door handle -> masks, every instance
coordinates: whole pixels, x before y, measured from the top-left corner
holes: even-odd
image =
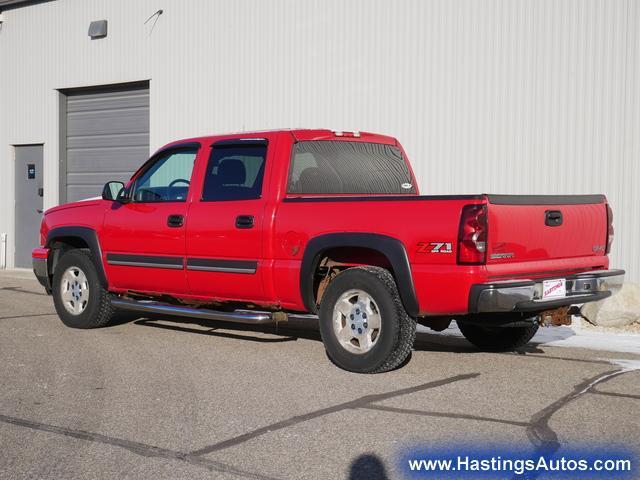
[[[562,225],[563,219],[562,212],[558,210],[547,210],[545,213],[545,225],[550,226],[558,226]]]
[[[253,227],[254,225],[254,217],[251,215],[241,215],[237,217],[236,218],[236,228],[241,229],[249,229]]]
[[[175,228],[182,227],[184,223],[184,215],[174,214],[173,215],[169,215],[167,219],[167,225],[168,227]]]

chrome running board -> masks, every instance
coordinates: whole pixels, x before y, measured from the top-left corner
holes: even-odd
[[[246,310],[227,312],[167,304],[154,301],[142,300],[134,300],[118,298],[111,299],[111,304],[115,307],[122,310],[186,317],[201,319],[224,321],[228,322],[248,324],[266,324],[275,323],[274,315],[269,312],[255,312]],[[277,321],[281,321],[279,317]]]

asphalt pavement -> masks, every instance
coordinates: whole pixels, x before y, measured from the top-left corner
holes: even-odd
[[[398,457],[412,445],[432,446],[460,442],[481,445],[489,441],[534,448],[549,447],[557,449],[583,444],[640,446],[640,370],[624,367],[622,360],[640,361],[640,356],[625,353],[530,345],[518,352],[498,354],[478,352],[462,338],[420,332],[410,361],[397,371],[376,375],[357,375],[340,370],[328,360],[314,323],[260,328],[165,318],[123,318],[119,325],[88,331],[68,329],[58,320],[50,298],[28,272],[0,273],[0,479],[44,478],[67,479],[109,478],[174,479],[246,478],[319,479],[401,478]]]

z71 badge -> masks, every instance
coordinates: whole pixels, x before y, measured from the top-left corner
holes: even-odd
[[[417,253],[436,253],[449,254],[453,252],[451,242],[429,242],[431,243],[424,242],[420,242],[417,244],[418,248]]]

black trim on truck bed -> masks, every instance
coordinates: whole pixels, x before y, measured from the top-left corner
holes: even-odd
[[[605,202],[605,196],[600,194],[590,195],[510,195],[486,194],[489,203],[499,205],[569,205],[592,204],[599,204]]]
[[[307,310],[312,313],[318,312],[314,290],[314,274],[324,252],[337,247],[362,247],[378,251],[387,258],[393,270],[393,275],[404,306],[409,315],[415,317],[419,314],[419,306],[414,286],[408,257],[403,243],[395,238],[379,234],[355,232],[343,232],[321,235],[311,239],[306,246],[300,269],[300,288],[302,299]]]
[[[356,202],[369,201],[396,201],[400,200],[427,201],[458,200],[482,200],[486,197],[483,195],[416,195],[408,194],[406,195],[380,195],[358,196],[336,195],[338,196],[292,196],[283,198],[283,202],[289,202],[293,203],[302,202],[339,202],[352,201]]]

